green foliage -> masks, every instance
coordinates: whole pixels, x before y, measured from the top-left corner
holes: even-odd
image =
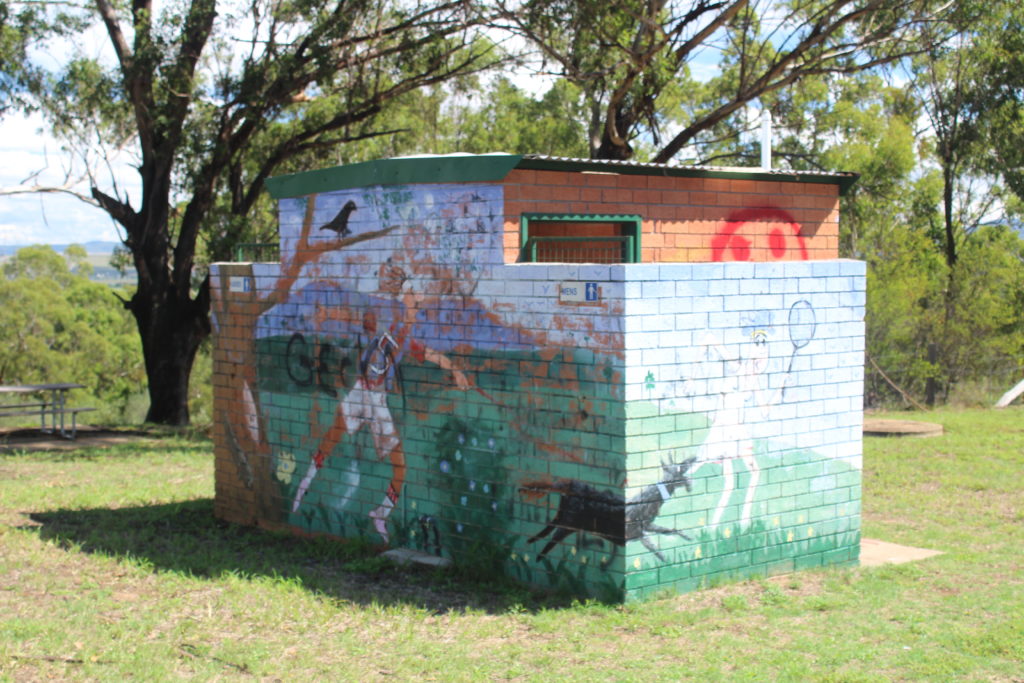
[[[863,173],[860,187],[844,203],[843,251],[869,262],[868,357],[882,369],[867,367],[868,402],[896,395],[883,373],[918,401],[924,400],[929,383],[940,399],[956,399],[976,385],[986,390],[969,395],[970,401],[989,401],[1018,380],[1024,368],[1024,326],[1021,319],[1021,277],[1024,272],[1021,236],[1008,228],[1020,206],[1011,193],[1022,128],[1014,125],[1022,111],[1024,80],[1012,73],[1016,57],[1003,49],[1024,39],[1019,3],[998,1],[989,3],[960,2],[945,22],[920,31],[923,53],[905,63],[908,80],[903,88],[891,88],[884,125],[926,126],[914,133],[913,148],[905,141],[897,147],[882,138],[861,157],[848,157],[852,168]],[[859,136],[872,129],[870,122],[861,121]],[[893,153],[897,148],[912,153],[906,157]]]
[[[12,0],[0,0],[0,116],[10,109],[21,107],[31,108],[30,93],[40,88],[45,79],[45,73],[36,60],[30,58],[30,52],[41,36],[46,34],[67,37],[82,29],[82,23],[68,11],[71,6],[62,7],[55,3],[25,3]]]
[[[1024,370],[1024,242],[1018,234],[1001,225],[980,227],[963,246],[951,279],[955,304],[946,326],[940,345],[947,382],[954,384],[966,378],[992,377],[1002,379],[1007,387],[1016,381]]]
[[[76,266],[73,272],[66,260],[48,247],[25,247],[3,264],[0,284],[0,357],[0,384],[26,384],[63,381],[80,383],[87,387],[80,393],[73,393],[72,398],[81,404],[101,408],[94,421],[122,421],[131,398],[144,390],[144,376],[138,337],[132,319],[109,286],[88,281],[83,248],[74,246],[65,253]]]
[[[923,230],[893,230],[878,245],[879,251],[869,259],[866,347],[869,358],[902,389],[922,402],[929,377],[937,382],[942,398],[957,398],[958,385],[971,386],[982,382],[989,391],[971,399],[989,401],[1017,381],[1024,370],[1024,239],[1004,225],[980,227],[964,245],[954,269],[947,268],[941,251]],[[869,405],[895,397],[892,386],[870,365],[866,377],[866,399]],[[936,346],[936,363],[928,362],[928,345]]]
[[[63,286],[69,283],[72,277],[65,260],[50,247],[43,245],[36,245],[20,249],[14,257],[4,262],[0,270],[6,280],[12,280],[17,278],[32,279],[45,279],[54,281]]]
[[[625,0],[583,3],[560,0],[526,0],[517,13],[501,8],[506,25],[536,47],[546,66],[577,86],[583,95],[591,157],[614,159],[648,157],[665,164],[684,152],[707,161],[715,156],[710,150],[726,138],[735,147],[737,133],[745,127],[744,107],[755,100],[771,99],[805,79],[830,74],[853,74],[900,58],[911,50],[908,33],[912,27],[933,21],[941,5],[927,1],[856,4],[847,0],[826,4],[818,2],[707,3]],[[706,79],[695,79],[690,69],[713,52],[716,69]]]
[[[1024,8],[1017,2],[1003,0],[989,4],[989,19],[977,34],[973,51],[983,78],[972,91],[971,108],[984,117],[984,145],[988,152],[982,156],[982,162],[989,172],[999,174],[1018,199],[1024,199],[1024,136]]]
[[[583,124],[585,113],[578,88],[564,80],[558,81],[538,99],[531,98],[503,77],[492,84],[483,107],[466,118],[460,128],[465,150],[478,153],[500,150],[515,153],[538,153],[558,156],[583,157],[587,155],[586,130]]]

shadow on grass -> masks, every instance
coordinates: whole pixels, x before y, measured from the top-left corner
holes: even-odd
[[[569,599],[536,592],[506,579],[475,581],[421,568],[396,568],[390,561],[376,556],[373,546],[356,541],[345,543],[323,538],[307,539],[222,522],[213,516],[213,499],[202,499],[170,504],[120,508],[68,509],[34,513],[29,517],[40,525],[33,528],[40,537],[70,551],[101,554],[126,559],[159,572],[166,571],[197,577],[219,578],[232,575],[247,578],[261,577],[294,583],[323,596],[364,605],[410,605],[438,613],[469,610],[502,613],[512,609],[549,609],[570,604]]]

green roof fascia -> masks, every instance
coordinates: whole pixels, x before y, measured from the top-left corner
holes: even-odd
[[[706,169],[692,166],[678,167],[663,165],[631,165],[627,163],[603,162],[599,160],[580,160],[553,158],[531,158],[527,156],[514,167],[519,169],[576,172],[597,171],[625,175],[638,175],[671,177],[716,178],[743,180],[774,181],[838,185],[840,197],[845,195],[861,176],[856,173],[817,174],[792,171],[739,170],[714,168]]]
[[[462,154],[382,159],[268,178],[265,184],[272,197],[278,199],[303,196],[359,187],[435,183],[500,182],[514,169],[577,172],[601,172],[628,175],[753,180],[838,185],[840,195],[845,195],[859,178],[859,174],[851,173],[818,174],[798,172],[687,167],[594,160],[574,159],[497,153],[480,155]]]
[[[505,178],[521,161],[523,155],[503,154],[486,154],[482,155],[451,155],[382,159],[268,178],[265,185],[274,199],[304,196],[345,189],[381,185],[397,185],[431,183],[497,182]]]

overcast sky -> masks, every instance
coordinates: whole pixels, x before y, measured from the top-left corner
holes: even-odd
[[[89,241],[119,241],[115,225],[103,211],[67,194],[40,194],[0,195],[0,245],[53,244],[83,243]],[[65,160],[56,141],[40,132],[44,122],[38,117],[28,118],[12,115],[0,120],[0,188],[10,188],[19,185],[37,171],[42,171],[33,182],[39,184],[63,185],[65,176],[62,165]],[[88,188],[83,184],[78,190],[87,194]],[[132,173],[123,176],[130,181]]]

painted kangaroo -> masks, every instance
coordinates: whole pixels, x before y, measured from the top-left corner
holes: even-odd
[[[662,506],[680,485],[691,491],[691,482],[687,472],[697,458],[690,458],[681,463],[662,463],[664,479],[656,484],[645,487],[629,501],[611,492],[601,491],[590,485],[576,480],[557,480],[553,482],[526,482],[519,488],[520,494],[537,497],[554,492],[561,494],[558,510],[546,527],[526,542],[532,543],[554,532],[538,556],[539,561],[559,542],[573,533],[585,533],[595,535],[614,544],[613,557],[627,541],[638,539],[662,561],[666,559],[650,538],[648,534],[673,534],[688,540],[691,538],[680,531],[655,524],[653,520],[657,517]]]

